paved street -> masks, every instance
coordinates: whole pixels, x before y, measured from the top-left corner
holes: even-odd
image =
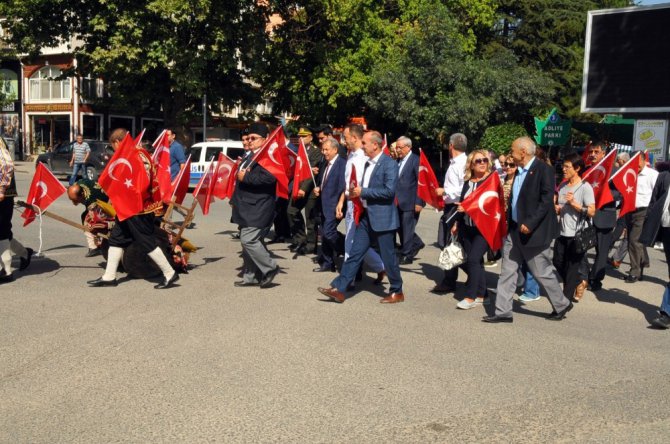
[[[667,442],[670,431],[668,395],[670,391],[670,332],[648,329],[662,295],[667,269],[662,252],[649,249],[653,265],[642,283],[624,284],[620,272],[611,270],[599,295],[588,292],[564,322],[548,322],[541,316],[552,311],[547,300],[517,306],[513,325],[482,324],[483,306],[465,312],[455,309],[457,298],[428,293],[442,273],[435,267],[438,249],[429,245],[413,265],[402,268],[406,303],[387,306],[378,303],[383,289],[372,284],[374,273],[369,273],[358,293],[341,305],[325,301],[315,288],[327,285],[334,274],[313,273],[309,257],[294,258],[285,244],[271,246],[283,271],[270,289],[233,288],[240,245],[229,236],[234,232],[228,202],[216,202],[207,218],[198,213],[197,227],[186,234],[201,249],[191,257],[194,269],[179,280],[180,287],[164,291],[153,290],[153,282],[131,279],[114,288],[90,290],[85,281],[102,276],[102,258],[87,258],[83,233],[47,217],[42,222],[43,253],[25,272],[16,272],[17,281],[0,286],[0,443],[105,442],[399,442]],[[14,236],[37,251],[39,244],[39,220],[23,230],[18,212],[14,214]],[[434,242],[438,216],[434,211],[423,212],[418,229],[426,244]],[[73,207],[64,195],[49,210],[77,221],[84,207]],[[26,197],[34,165],[19,162],[17,176],[20,193]],[[498,268],[487,268],[489,287],[495,287]]]

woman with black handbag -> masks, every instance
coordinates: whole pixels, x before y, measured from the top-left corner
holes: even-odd
[[[590,225],[590,218],[595,214],[595,201],[593,189],[589,183],[582,181],[580,174],[584,169],[584,160],[576,153],[570,153],[564,157],[563,167],[564,180],[559,187],[556,210],[559,217],[560,233],[554,244],[553,264],[563,280],[564,294],[567,298],[574,300],[575,291],[580,281],[579,272],[579,265],[586,252],[582,241],[584,233],[579,231]]]

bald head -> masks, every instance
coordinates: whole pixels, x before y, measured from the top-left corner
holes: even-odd
[[[523,166],[527,164],[535,155],[536,149],[536,143],[529,137],[526,136],[515,139],[512,143],[510,155],[514,161],[518,166]]]
[[[75,206],[79,204],[83,203],[83,195],[81,187],[77,184],[76,183],[68,187],[67,191],[68,197],[72,202]]]

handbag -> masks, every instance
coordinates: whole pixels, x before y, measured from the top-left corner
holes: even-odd
[[[581,214],[577,224],[575,235],[573,240],[574,250],[575,254],[583,254],[595,246],[597,241],[596,236],[596,229],[591,222],[591,219],[587,216]]]
[[[462,246],[452,234],[450,243],[444,247],[444,249],[440,252],[438,260],[438,266],[444,270],[450,270],[464,263],[466,259],[466,253]]]

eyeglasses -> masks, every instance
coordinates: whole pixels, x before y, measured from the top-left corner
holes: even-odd
[[[513,163],[506,162],[505,165],[506,167],[511,168],[516,166],[516,164],[512,162]]]
[[[259,139],[263,139],[263,137],[257,136],[250,136],[246,139],[252,142],[257,140]]]
[[[477,158],[479,159],[474,159],[473,162],[474,163],[478,165],[481,164],[487,164],[489,163],[489,159],[487,158]]]
[[[563,169],[572,169],[573,167],[572,165],[564,164],[562,166]]]

